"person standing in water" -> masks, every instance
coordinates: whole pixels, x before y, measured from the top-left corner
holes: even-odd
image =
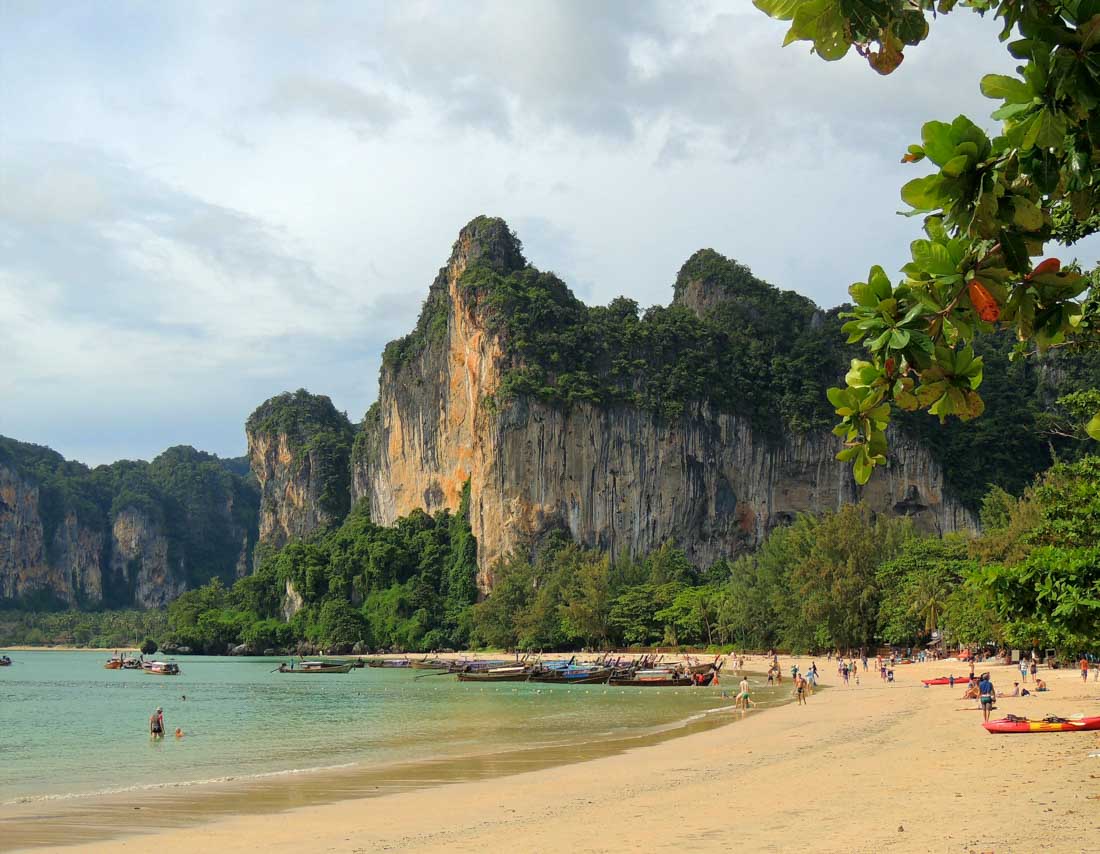
[[[161,707],[157,707],[150,719],[150,734],[152,738],[157,739],[163,738],[164,732],[164,726],[163,711]]]
[[[739,684],[739,691],[736,706],[746,710],[752,705],[755,705],[750,698],[750,693],[749,682],[745,676]]]

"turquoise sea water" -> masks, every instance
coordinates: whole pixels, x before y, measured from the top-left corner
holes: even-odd
[[[10,653],[15,663],[0,670],[0,803],[134,789],[135,795],[152,786],[251,778],[302,770],[391,763],[623,737],[653,731],[732,704],[721,695],[735,683],[716,689],[629,689],[600,686],[552,686],[521,683],[478,685],[428,671],[364,668],[346,674],[291,676],[271,672],[279,661],[268,658],[179,657],[181,676],[169,677],[103,669],[105,653],[40,651]],[[158,705],[163,707],[168,735],[163,741],[150,742],[147,719]],[[182,740],[170,736],[177,726],[186,732]]]

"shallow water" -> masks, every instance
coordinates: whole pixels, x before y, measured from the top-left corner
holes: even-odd
[[[0,851],[51,845],[72,845],[194,824],[224,816],[263,813],[503,775],[591,759],[702,730],[742,717],[730,712],[737,678],[730,673],[719,687],[670,689],[463,683],[434,671],[363,668],[344,675],[287,676],[271,672],[277,659],[180,657],[180,677],[151,676],[142,672],[103,670],[104,653],[14,652],[15,665],[0,671]],[[766,689],[763,678],[750,674],[759,711],[791,700],[787,689]],[[169,733],[181,726],[186,736],[150,742],[147,719],[157,705],[163,706]]]

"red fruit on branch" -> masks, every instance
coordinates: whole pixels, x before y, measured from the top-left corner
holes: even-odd
[[[979,280],[972,280],[968,285],[968,291],[971,302],[982,321],[995,322],[1000,318],[1000,306],[986,287]]]
[[[1040,275],[1058,273],[1061,267],[1060,259],[1055,258],[1051,258],[1040,262],[1026,278],[1025,281],[1029,281],[1035,277]]]
[[[887,376],[893,376],[895,368],[895,361],[893,357],[886,359],[885,368]]]

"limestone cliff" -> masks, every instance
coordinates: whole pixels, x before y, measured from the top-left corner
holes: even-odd
[[[518,243],[501,220],[479,218],[462,230],[448,262],[433,283],[416,331],[386,348],[378,399],[356,440],[351,483],[353,500],[369,499],[373,519],[386,525],[415,509],[456,509],[466,480],[471,485],[471,524],[478,543],[479,587],[489,590],[493,563],[511,549],[532,547],[548,532],[561,528],[583,544],[640,555],[672,539],[700,566],[756,546],[771,527],[789,521],[796,513],[824,511],[861,498],[877,510],[910,515],[926,530],[949,531],[974,524],[968,512],[944,493],[941,471],[931,456],[914,442],[896,435],[889,467],[865,488],[857,488],[846,466],[836,462],[837,440],[825,429],[787,430],[705,399],[660,409],[621,400],[552,402],[523,389],[532,364],[517,355],[498,313],[504,297],[472,282],[466,271],[476,268],[504,276],[527,268]],[[681,276],[676,300],[700,316],[720,311],[738,292],[715,292],[702,276]],[[786,292],[809,330],[820,325],[820,312],[808,300]],[[772,293],[762,293],[755,309],[746,300],[737,304],[751,323],[753,313],[766,312]],[[619,384],[630,392],[642,383],[628,378]],[[695,258],[701,268],[715,259]]]
[[[186,589],[186,572],[183,557],[180,553],[170,557],[169,541],[160,525],[139,509],[128,506],[116,514],[112,526],[111,570],[113,582],[129,592],[132,604],[143,608],[164,606]]]
[[[259,542],[266,548],[277,549],[292,540],[339,523],[347,513],[349,505],[349,463],[353,430],[345,414],[337,412],[329,398],[300,391],[274,397],[257,408],[247,421],[246,430],[251,468],[260,486]]]
[[[25,477],[11,465],[0,462],[0,599],[21,600],[46,598],[59,600],[68,604],[100,602],[102,595],[102,564],[104,545],[103,532],[81,523],[74,512],[67,512],[52,532],[48,542],[39,510],[39,488],[33,481]]]
[[[0,437],[0,601],[33,605],[64,604],[72,606],[159,607],[172,600],[184,590],[218,576],[230,582],[248,565],[255,542],[258,491],[245,479],[222,466],[218,458],[184,447],[170,448],[150,463],[124,461],[92,470],[65,459],[49,449]]]

